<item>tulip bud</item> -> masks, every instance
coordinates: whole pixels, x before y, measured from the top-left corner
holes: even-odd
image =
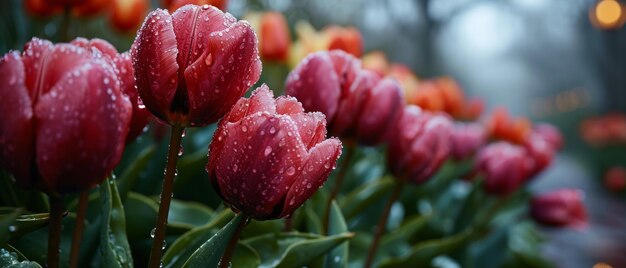
[[[55,193],[75,193],[92,187],[108,176],[120,159],[123,151],[132,109],[130,101],[120,90],[120,84],[114,68],[110,63],[102,58],[99,51],[92,51],[70,44],[54,44],[36,38],[26,44],[24,53],[9,52],[0,61],[0,112],[6,116],[0,123],[0,165],[12,174],[18,183],[28,187],[34,186],[45,191]]]
[[[134,31],[140,26],[143,19],[147,13],[149,8],[149,4],[148,0],[114,0],[112,3],[111,14],[109,20],[112,25],[117,29],[124,32]]]
[[[139,32],[132,48],[133,65],[139,94],[146,108],[160,119],[172,125],[177,124],[184,126],[202,126],[215,122],[230,110],[232,106],[259,77],[261,69],[261,63],[258,56],[256,35],[246,21],[238,21],[231,15],[208,5],[202,6],[186,5],[170,15],[166,10],[158,9],[149,14]]]
[[[120,82],[120,87],[122,91],[130,100],[132,104],[132,116],[130,124],[130,129],[125,142],[130,143],[136,139],[143,131],[151,116],[143,104],[138,95],[133,73],[133,67],[129,52],[119,54],[113,46],[104,40],[96,38],[89,40],[82,38],[77,38],[70,43],[87,49],[96,49],[103,54],[103,58],[109,62],[114,67]]]
[[[350,139],[354,139],[361,144],[374,145],[381,142],[400,116],[403,102],[401,90],[397,82],[389,78],[381,79],[374,72],[361,69],[360,63],[357,59],[342,51],[337,51],[313,53],[309,56],[289,74],[286,84],[286,93],[299,99],[307,111],[318,111],[325,114],[329,122],[331,134]]]
[[[472,156],[485,144],[486,140],[486,132],[484,128],[481,124],[475,123],[456,123],[455,128],[453,132],[451,137],[452,149],[452,157],[456,160],[462,160]]]
[[[34,15],[46,17],[62,11],[62,6],[59,6],[46,0],[25,0],[24,5],[25,9],[30,13]]]
[[[582,201],[583,199],[583,192],[575,189],[562,189],[557,191],[546,193],[533,197],[530,203],[530,214],[534,220],[541,224],[557,227],[571,227],[577,229],[584,229],[587,225],[587,213]]]
[[[528,156],[532,159],[533,163],[532,171],[530,176],[532,177],[536,175],[542,171],[550,165],[554,157],[555,152],[553,147],[539,134],[533,132],[527,139],[524,144],[525,149],[526,148]]]
[[[560,150],[563,146],[563,137],[559,129],[551,124],[545,123],[541,123],[534,126],[533,132],[537,134],[551,146],[555,151]]]
[[[215,7],[223,11],[226,11],[228,3],[228,0],[168,0],[164,1],[164,7],[168,7],[166,8],[171,12],[173,12],[182,7],[189,4],[194,5],[210,5]]]
[[[532,129],[532,123],[527,118],[523,117],[515,119],[510,118],[508,111],[504,108],[500,107],[495,109],[492,115],[487,122],[487,127],[490,137],[504,140],[519,144],[524,143],[531,133]]]
[[[260,35],[259,39],[260,43],[260,51],[261,57],[265,60],[280,62],[286,62],[289,55],[289,48],[291,44],[291,39],[287,22],[282,13],[278,12],[266,12],[261,15],[260,22]]]
[[[322,34],[326,36],[329,41],[327,49],[330,50],[341,50],[350,54],[356,57],[360,57],[363,52],[363,41],[360,33],[358,29],[351,27],[340,27],[335,25],[331,25],[322,30]]]
[[[392,174],[399,180],[408,181],[415,183],[422,183],[426,181],[436,173],[440,167],[449,156],[451,151],[450,140],[453,129],[453,124],[447,116],[442,114],[436,114],[422,111],[419,107],[412,105],[408,105],[404,109],[402,114],[394,129],[390,132],[388,150],[387,164]]]
[[[617,166],[611,168],[607,170],[604,176],[604,184],[606,187],[608,189],[615,192],[620,192],[626,190],[626,168]]]
[[[324,114],[318,113],[305,113],[300,103],[293,97],[281,97],[273,100],[273,95],[267,86],[263,85],[252,93],[249,99],[242,98],[234,105],[232,110],[221,120],[210,145],[209,160],[206,168],[213,186],[222,198],[234,210],[259,220],[283,218],[289,216],[321,187],[328,177],[341,153],[341,142],[335,138],[325,139],[326,133]]]
[[[486,191],[493,194],[502,195],[507,195],[519,189],[530,176],[533,168],[533,161],[528,157],[524,148],[507,142],[496,142],[488,145],[482,149],[478,154],[475,166],[475,172],[484,176],[485,183],[484,186]]]

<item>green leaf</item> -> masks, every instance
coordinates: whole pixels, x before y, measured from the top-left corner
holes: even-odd
[[[100,184],[100,190],[102,221],[100,232],[100,248],[101,260],[103,267],[133,267],[133,261],[126,234],[126,226],[125,213],[115,181],[109,178]]]
[[[153,228],[156,221],[158,209],[158,205],[150,198],[134,192],[130,192],[124,205],[125,209],[125,213],[127,230],[127,234],[130,240],[148,239]]]
[[[390,268],[395,267],[399,268],[406,267],[429,267],[432,259],[440,255],[446,255],[465,245],[469,240],[473,232],[470,228],[465,231],[448,237],[421,242],[413,246],[409,254],[396,258],[390,258],[382,261],[379,267],[384,268]]]
[[[9,239],[12,240],[17,239],[22,236],[29,233],[39,229],[47,225],[49,221],[49,213],[40,213],[36,214],[21,215],[16,218],[11,228],[12,228]]]
[[[183,267],[217,267],[222,256],[223,255],[230,240],[240,226],[242,220],[245,220],[243,215],[240,214],[235,217],[225,226],[208,240],[192,254],[188,260],[183,265]]]
[[[146,168],[150,160],[156,151],[156,147],[154,145],[150,145],[142,150],[136,157],[132,163],[128,165],[120,177],[117,179],[118,183],[118,188],[119,194],[122,200],[125,201],[130,191],[136,184],[142,171]]]
[[[253,248],[246,244],[239,242],[236,247],[231,260],[231,267],[258,267],[260,264],[260,258],[257,252]]]
[[[341,244],[331,251],[325,256],[325,268],[335,268],[346,267],[348,263],[349,254],[349,240]],[[345,220],[342,215],[341,211],[335,201],[332,201],[329,219],[328,231],[328,235],[334,235],[344,233],[346,233],[348,230]]]
[[[301,267],[314,261],[337,246],[354,236],[352,233],[343,233],[331,236],[322,236],[313,234],[301,233],[279,233],[277,234],[268,234],[244,240],[243,242],[249,245],[257,251],[261,258],[261,263],[260,267]]]
[[[176,199],[172,199],[169,213],[168,218],[168,225],[177,225],[184,226],[190,229],[196,227],[202,226],[209,222],[214,215],[212,210],[206,206],[199,203],[181,201]]]
[[[203,226],[191,230],[185,233],[175,240],[165,253],[162,259],[163,264],[165,268],[181,267],[185,262],[202,244],[213,236],[219,229],[221,227],[229,221],[234,215],[230,209],[225,209],[211,220],[212,221]]]
[[[349,193],[345,198],[340,201],[340,205],[346,219],[351,219],[356,216],[376,202],[378,202],[392,189],[394,182],[392,178],[384,178],[382,179],[373,181],[365,184]]]
[[[16,253],[10,252],[4,249],[0,248],[0,267],[11,268],[41,268],[41,267],[38,263],[29,261],[19,261]]]
[[[14,230],[15,226],[14,225],[15,221],[21,213],[21,209],[16,209],[12,212],[7,214],[1,215],[0,216],[0,245],[3,245],[9,241],[10,235]]]
[[[381,249],[389,247],[395,247],[398,243],[407,241],[415,234],[422,229],[431,218],[433,214],[428,214],[424,215],[418,215],[411,218],[405,221],[405,223],[400,226],[400,228],[396,229],[389,233],[383,236],[381,240]]]

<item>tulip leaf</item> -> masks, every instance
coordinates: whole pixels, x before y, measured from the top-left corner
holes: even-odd
[[[8,242],[9,239],[11,234],[14,230],[15,226],[14,225],[16,220],[19,216],[21,212],[21,209],[15,209],[14,211],[7,214],[1,215],[0,216],[0,245],[3,245]]]
[[[392,189],[394,182],[392,178],[385,178],[373,181],[365,184],[349,193],[345,198],[340,201],[341,208],[344,213],[345,218],[349,220],[358,215],[364,210],[371,206],[373,203],[378,202]]]
[[[276,234],[268,234],[255,237],[244,240],[243,242],[249,245],[256,250],[261,258],[261,263],[260,267],[301,267],[317,260],[323,255],[355,235],[352,233],[345,233],[329,236],[323,236],[305,233],[278,233]]]
[[[117,180],[118,184],[118,188],[119,194],[124,203],[130,191],[136,184],[142,171],[145,169],[149,162],[149,161],[156,152],[156,148],[153,144],[145,148],[136,156],[134,161],[126,167],[122,174]]]
[[[346,241],[332,250],[326,254],[325,259],[325,268],[335,268],[346,267],[348,263],[349,251],[349,241]],[[347,225],[339,208],[336,202],[332,201],[329,219],[328,231],[328,235],[334,235],[344,233],[348,231]]]
[[[236,247],[231,260],[231,267],[259,267],[260,263],[260,258],[257,252],[253,248],[246,244],[239,242]]]
[[[231,238],[235,233],[244,218],[243,214],[239,214],[197,249],[182,266],[183,268],[188,267],[217,267],[224,252]]]
[[[206,206],[199,203],[182,201],[176,199],[172,199],[169,213],[168,218],[168,224],[176,224],[182,226],[188,227],[189,229],[201,226],[209,222],[214,215],[212,210]]]
[[[16,253],[7,251],[7,250],[0,248],[0,267],[11,268],[41,268],[41,267],[38,263],[30,261],[19,261]]]
[[[126,217],[127,234],[130,240],[136,240],[149,238],[150,232],[154,226],[157,217],[158,207],[154,201],[148,197],[134,192],[130,192],[127,199],[124,204]]]
[[[430,267],[432,259],[440,255],[450,254],[459,248],[465,246],[473,233],[473,230],[467,228],[467,230],[448,237],[421,242],[413,246],[408,254],[397,258],[390,258],[382,261],[379,267],[385,268],[420,267]]]
[[[214,217],[210,222],[200,227],[195,228],[185,233],[175,240],[169,248],[166,251],[162,259],[163,267],[167,268],[176,267],[181,267],[185,262],[203,243],[209,239],[225,224],[234,216],[230,209],[225,209]]]
[[[39,229],[47,225],[49,221],[49,213],[40,213],[36,214],[21,215],[17,217],[11,226],[11,231],[8,238],[11,240],[17,239],[22,236],[29,233]]]
[[[100,230],[100,248],[101,260],[103,267],[133,267],[133,261],[126,233],[126,224],[125,213],[115,181],[109,178],[100,185],[101,211],[101,216],[102,222]]]
[[[427,214],[425,215],[420,215],[412,217],[406,221],[398,228],[390,232],[382,237],[381,242],[381,249],[389,247],[390,248],[396,248],[397,244],[404,241],[408,241],[412,236],[424,228],[433,215],[431,214]]]

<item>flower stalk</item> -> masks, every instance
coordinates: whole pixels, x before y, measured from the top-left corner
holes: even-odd
[[[392,193],[387,203],[379,220],[379,222],[376,228],[372,243],[368,251],[367,258],[363,267],[368,268],[372,266],[377,252],[379,243],[381,238],[385,231],[391,209],[393,205],[398,198],[401,192],[404,183],[400,181],[396,183]]]
[[[84,227],[84,223],[89,200],[89,190],[86,190],[80,193],[79,198],[78,205],[76,213],[76,223],[73,234],[72,240],[72,244],[70,252],[70,263],[69,267],[72,268],[78,267],[78,263],[80,250],[80,244],[81,244]]]
[[[182,125],[177,124],[172,126],[166,166],[162,189],[160,197],[160,204],[153,239],[148,267],[152,268],[156,268],[160,266],[162,253],[164,245],[165,232],[169,210],[171,200],[173,191],[174,180],[176,175],[176,169],[184,128]]]
[[[62,225],[62,221],[64,210],[63,197],[51,194],[49,195],[50,213],[49,234],[48,241],[48,249],[47,268],[59,268],[60,245],[61,231]]]
[[[243,215],[242,219],[239,222],[233,234],[230,239],[228,244],[222,257],[219,263],[219,268],[226,268],[231,267],[230,262],[231,259],[242,232],[245,227],[250,221],[250,217]]]

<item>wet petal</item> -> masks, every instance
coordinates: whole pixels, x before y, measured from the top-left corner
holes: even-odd
[[[131,104],[127,97],[122,94],[113,68],[102,60],[95,60],[81,66],[77,66],[75,70],[66,74],[48,93],[40,97],[40,101],[36,104],[35,113],[39,123],[36,140],[37,156],[36,161],[45,184],[51,189],[60,193],[70,193],[87,189],[97,184],[108,175],[119,161],[123,150],[131,114]],[[109,79],[109,84],[104,83],[105,79]]]
[[[25,84],[25,71],[21,58],[17,52],[8,52],[0,61],[0,108],[0,114],[4,115],[2,120],[0,120],[0,164],[15,176],[17,182],[24,186],[32,185],[34,178],[32,178],[30,172],[33,161],[34,148],[33,139],[32,105],[28,90]]]
[[[120,83],[120,87],[123,94],[127,96],[131,102],[133,107],[129,133],[127,139],[127,143],[131,142],[137,138],[142,133],[150,118],[150,112],[145,107],[141,99],[139,98],[135,81],[132,62],[129,51],[116,56],[113,62],[115,65]]]
[[[363,105],[362,113],[357,114],[357,139],[360,143],[368,145],[374,145],[382,141],[387,133],[392,127],[398,119],[401,114],[404,101],[402,97],[401,89],[397,83],[391,79],[387,78],[379,82],[371,91],[371,95]]]
[[[90,39],[83,38],[79,37],[69,43],[89,50],[93,49],[97,49],[101,53],[110,59],[114,59],[118,54],[118,52],[113,45],[106,41],[98,38]]]
[[[324,113],[328,121],[332,122],[337,111],[341,95],[341,89],[337,73],[333,71],[335,67],[327,52],[318,52],[309,55],[290,73],[285,84],[286,94],[297,98],[302,104],[306,111],[318,111]]]
[[[132,47],[132,55],[136,81],[139,94],[147,109],[160,119],[168,122],[172,121],[169,114],[172,101],[178,85],[178,71],[179,67],[176,60],[178,52],[176,40],[172,23],[172,18],[166,10],[158,9],[149,14],[139,32]]]
[[[331,133],[340,137],[353,138],[356,134],[356,129],[355,125],[358,117],[363,111],[365,101],[370,98],[372,92],[371,89],[375,86],[379,79],[376,74],[370,71],[360,71],[351,86],[350,91],[341,101],[336,115],[332,123],[331,129]]]
[[[230,110],[232,106],[260,77],[261,65],[258,55],[256,35],[249,24],[244,21],[239,21],[226,29],[208,34],[202,55],[185,70],[185,76],[189,97],[190,112],[189,117],[191,122],[199,125],[214,122]]]
[[[286,196],[284,207],[280,216],[283,217],[290,215],[317,191],[327,179],[330,173],[335,168],[336,162],[341,154],[342,144],[337,138],[331,138],[320,143],[312,148],[306,161],[302,167],[299,175],[290,188]]]
[[[224,136],[216,136],[218,142],[223,142],[219,155],[210,155],[215,164],[209,163],[208,170],[215,169],[211,172],[213,181],[219,180],[218,185],[220,193],[230,205],[250,216],[259,219],[269,218],[280,212],[284,196],[297,176],[297,169],[302,166],[307,151],[298,139],[296,127],[287,116],[270,115],[266,113],[257,113],[244,118],[239,122],[227,124]],[[277,205],[280,205],[279,212],[274,211]],[[212,150],[210,154],[218,153]]]

